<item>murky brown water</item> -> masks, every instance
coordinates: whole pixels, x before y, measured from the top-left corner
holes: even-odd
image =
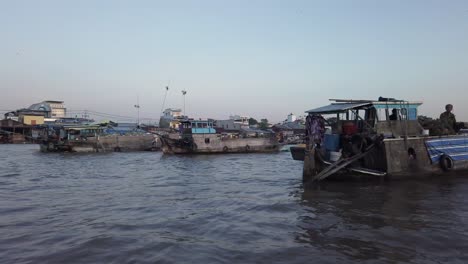
[[[437,178],[426,181],[404,181],[364,183],[326,183],[317,188],[304,191],[301,182],[302,164],[291,159],[289,153],[244,155],[168,156],[153,152],[94,154],[40,154],[35,145],[0,145],[0,263],[267,263],[349,263],[353,262],[382,263],[468,263],[468,177]]]

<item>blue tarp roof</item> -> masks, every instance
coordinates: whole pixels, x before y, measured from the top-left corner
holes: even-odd
[[[350,109],[358,108],[364,106],[373,104],[370,102],[360,102],[358,103],[334,103],[329,105],[306,111],[306,113],[325,114],[329,114],[342,112],[346,111]]]

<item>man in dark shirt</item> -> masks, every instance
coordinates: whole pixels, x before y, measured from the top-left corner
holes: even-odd
[[[455,116],[452,112],[453,108],[453,105],[449,104],[447,104],[445,108],[446,110],[445,112],[441,113],[440,117],[440,121],[441,121],[443,127],[448,130],[448,133],[452,134],[456,132],[456,120]]]
[[[393,108],[395,109],[392,109],[392,113],[389,117],[389,120],[398,120],[399,118],[398,114],[397,109]]]

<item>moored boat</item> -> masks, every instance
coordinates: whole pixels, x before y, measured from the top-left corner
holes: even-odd
[[[178,131],[161,137],[163,152],[169,154],[201,154],[224,153],[243,153],[266,152],[278,152],[280,148],[276,138],[273,133],[262,132],[256,133],[252,136],[240,133],[232,134],[222,134],[216,132],[211,121],[203,120],[186,120],[180,122]]]
[[[432,136],[418,122],[418,108],[423,102],[412,102],[390,99],[382,99],[377,101],[369,100],[334,100],[332,104],[307,111],[306,128],[307,142],[304,147],[298,147],[290,152],[295,160],[304,160],[303,177],[305,181],[317,181],[329,178],[337,178],[344,179],[356,176],[360,177],[367,176],[373,177],[406,178],[448,173],[453,171],[468,170],[468,134],[464,133],[459,134]],[[331,130],[326,133],[324,127],[330,120]],[[328,115],[332,115],[333,119],[324,119]]]
[[[58,126],[54,125],[43,126],[42,139],[40,146],[41,152],[111,152],[132,151],[155,150],[158,146],[158,142],[156,136],[137,129],[123,132],[116,130],[113,126],[91,125],[62,125]]]
[[[296,144],[298,145],[291,146],[290,149],[291,154],[294,160],[304,160],[305,150],[306,145],[304,144]]]

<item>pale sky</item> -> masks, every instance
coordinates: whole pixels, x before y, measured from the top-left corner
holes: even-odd
[[[284,120],[289,112],[302,115],[305,110],[328,104],[328,98],[373,99],[381,96],[424,101],[420,114],[436,117],[448,102],[454,104],[454,112],[459,120],[468,121],[468,20],[468,1],[393,0],[389,1],[311,1],[253,1],[114,1],[42,1],[0,0],[0,110],[15,110],[43,100],[64,100],[69,110],[90,110],[128,116],[136,116],[134,105],[139,95],[142,117],[159,117],[166,85],[171,84],[165,107],[183,107],[182,90],[186,90],[186,114],[195,117],[227,118],[232,114],[248,115],[259,119],[265,117],[274,122]]]

